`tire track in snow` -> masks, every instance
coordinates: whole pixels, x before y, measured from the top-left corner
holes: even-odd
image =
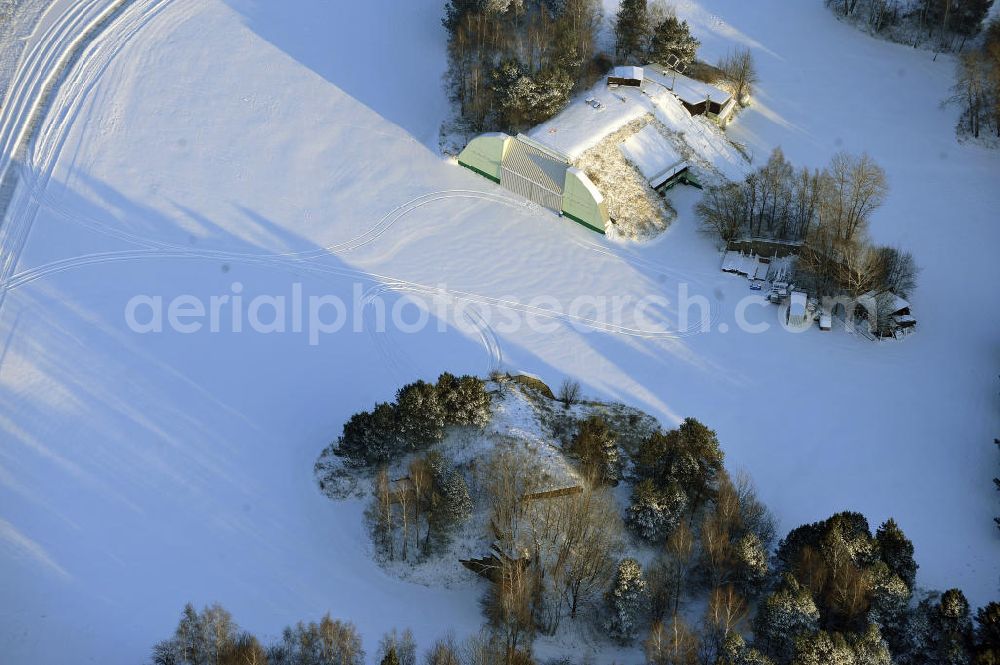
[[[304,271],[321,276],[333,276],[380,282],[392,290],[403,291],[429,296],[444,295],[464,302],[504,309],[525,315],[558,321],[596,331],[627,336],[654,339],[676,339],[699,333],[694,331],[649,330],[527,304],[514,300],[483,295],[472,292],[438,287],[358,269],[325,265],[311,261],[291,260],[281,257],[240,255],[229,252],[189,249],[182,251],[167,251],[155,249],[143,249],[105,252],[60,260],[19,273],[0,286],[8,291],[24,286],[40,279],[83,267],[154,260],[202,260],[241,263],[291,271]]]
[[[136,0],[114,0],[95,16],[90,16],[107,0],[92,0],[73,4],[46,32],[42,39],[26,55],[11,87],[0,123],[0,145],[3,157],[0,163],[0,194],[4,195],[3,208],[4,219],[0,227],[0,310],[9,291],[2,286],[11,278],[25,246],[38,209],[29,192],[48,184],[58,151],[50,153],[49,165],[34,171],[21,163],[34,147],[38,132],[64,83],[73,81],[74,72],[87,71],[94,65],[93,55],[102,51],[91,47],[123,16]],[[143,10],[161,5],[168,0],[143,0],[137,3],[141,9],[131,13],[132,20],[124,23],[125,31],[110,33],[119,35],[118,46],[107,54],[107,58],[99,68],[102,72],[114,56],[155,14]],[[19,184],[23,179],[27,184],[27,193],[22,193]],[[65,141],[65,136],[57,143],[60,150]]]

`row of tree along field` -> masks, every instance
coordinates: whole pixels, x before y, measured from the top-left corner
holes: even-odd
[[[1000,17],[990,22],[983,34],[981,44],[960,54],[957,69],[956,80],[951,101],[959,106],[962,110],[957,129],[960,135],[978,138],[989,133],[1000,138]]]
[[[850,21],[864,26],[874,34],[917,46],[924,45],[940,50],[958,52],[958,62],[952,96],[948,101],[962,108],[957,128],[959,135],[979,138],[984,135],[1000,136],[1000,19],[996,18],[986,24],[994,0],[824,0],[836,13]]]
[[[445,84],[463,132],[495,130],[515,131],[538,124],[563,110],[573,92],[589,88],[615,64],[671,63],[683,70],[694,62],[699,44],[684,21],[679,20],[674,9],[662,0],[623,0],[614,21],[616,44],[615,54],[601,53],[596,45],[603,17],[600,0],[448,0],[442,22],[448,33],[449,64]],[[692,70],[692,75],[732,82],[740,100],[746,98],[756,77],[749,51],[738,51],[721,62],[723,69],[702,66]]]
[[[945,50],[961,50],[968,40],[980,32],[984,20],[988,15],[994,0],[824,0],[836,13],[856,23],[863,25],[873,33],[881,35],[916,46],[926,45]]]

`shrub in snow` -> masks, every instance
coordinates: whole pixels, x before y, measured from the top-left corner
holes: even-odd
[[[621,644],[628,644],[634,640],[638,629],[638,624],[646,593],[646,584],[639,564],[635,559],[627,558],[620,561],[613,585],[606,595],[609,616],[605,623],[610,637]]]
[[[794,664],[799,665],[855,665],[854,655],[853,651],[841,634],[830,634],[824,631],[811,634],[801,634],[794,639]]]
[[[581,461],[586,475],[595,482],[616,486],[622,476],[623,462],[620,455],[616,438],[602,417],[594,415],[581,423],[568,448],[568,452]]]
[[[767,579],[768,571],[768,554],[757,535],[751,532],[745,534],[736,541],[733,552],[738,580],[738,585],[743,593],[749,597],[756,596]]]
[[[569,379],[565,379],[562,383],[559,390],[558,397],[559,401],[563,403],[564,407],[568,408],[579,401],[581,391],[580,384],[576,381]]]
[[[433,530],[437,535],[437,540],[444,540],[455,526],[467,520],[472,512],[473,505],[467,484],[463,476],[459,471],[455,470],[446,475],[436,479],[436,488],[440,498],[436,501],[430,517]]]
[[[746,645],[743,637],[737,632],[734,631],[729,633],[724,644],[720,660],[720,665],[774,665],[772,660],[760,652]]]
[[[864,632],[842,634],[823,631],[810,635],[802,635],[795,639],[795,665],[895,665],[891,654],[877,627],[871,624]]]

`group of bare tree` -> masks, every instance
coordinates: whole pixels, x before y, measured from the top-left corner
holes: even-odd
[[[440,453],[434,451],[410,460],[405,477],[392,479],[387,466],[379,469],[373,481],[372,498],[366,515],[376,548],[387,560],[425,558],[448,543],[452,532],[470,516],[472,504],[465,478],[459,470],[453,469]]]
[[[722,58],[718,64],[718,68],[724,75],[723,85],[728,86],[734,97],[740,104],[745,106],[748,102],[759,79],[758,73],[753,55],[750,49],[738,47]]]
[[[697,210],[704,226],[726,242],[747,238],[793,241],[802,241],[809,235],[819,216],[821,189],[830,181],[823,173],[803,167],[796,171],[786,159],[780,148],[776,148],[765,165],[752,172],[742,182],[732,182],[707,188],[704,198],[698,205]]]
[[[938,49],[962,51],[967,41],[979,33],[992,5],[993,0],[825,0],[826,4],[840,15],[851,21],[863,25],[874,34],[883,34],[897,41],[902,41],[916,46],[927,43]]]
[[[792,168],[778,147],[772,154],[767,163],[740,181],[709,187],[696,209],[704,228],[727,243],[747,239],[784,241],[800,245],[797,276],[810,290],[823,295],[859,295],[872,290],[893,292],[905,298],[915,286],[916,267],[911,254],[894,248],[874,246],[869,239],[868,228],[872,214],[886,201],[889,189],[885,171],[867,154],[856,156],[841,152],[835,155],[828,166],[821,171]]]
[[[994,19],[985,30],[981,46],[960,54],[956,70],[956,79],[950,101],[962,108],[957,129],[960,134],[977,138],[988,133],[1000,138],[1000,19]]]
[[[279,641],[266,646],[250,633],[240,630],[228,611],[218,605],[207,607],[198,613],[190,603],[185,606],[173,636],[154,645],[152,659],[153,665],[364,665],[364,652],[360,636],[352,623],[331,619],[328,614],[318,622],[300,623],[285,628]],[[413,665],[412,661],[408,663],[397,662],[396,665]],[[408,641],[412,645],[412,634]]]
[[[632,482],[658,483],[684,493],[683,512],[659,532],[660,553],[645,572],[633,558],[617,559],[623,553],[624,521],[609,488],[609,478],[578,457],[581,479],[578,491],[550,495],[542,491],[553,484],[533,453],[516,446],[496,450],[485,471],[484,491],[489,517],[488,537],[494,541],[493,573],[483,604],[490,632],[490,644],[499,645],[507,664],[526,662],[536,633],[553,634],[565,617],[603,623],[609,635],[623,644],[648,631],[647,652],[651,663],[671,663],[669,653],[691,637],[702,663],[715,663],[740,628],[750,606],[768,580],[768,551],[775,534],[774,520],[744,473],[734,483],[722,467],[722,456],[713,432],[691,418],[682,427],[665,434],[658,432],[634,454]],[[681,617],[687,600],[703,593],[711,600],[705,620],[697,631],[688,628]],[[660,502],[645,507],[643,519],[655,521]],[[595,418],[583,419],[581,429],[594,425]]]
[[[486,498],[489,517],[489,537],[495,540],[495,571],[490,575],[492,582],[483,601],[484,611],[494,638],[504,645],[507,662],[517,662],[530,652],[531,643],[536,633],[553,634],[567,615],[573,618],[604,591],[614,570],[615,556],[620,547],[622,532],[621,520],[613,497],[603,487],[583,482],[578,491],[544,498],[531,498],[548,482],[535,456],[521,448],[511,447],[497,450],[490,459],[486,473]]]
[[[774,523],[768,511],[758,499],[750,479],[742,473],[735,484],[723,473],[713,500],[700,513],[700,521],[682,520],[669,534],[659,556],[651,563],[649,571],[649,614],[652,626],[645,646],[649,663],[714,663],[720,661],[733,633],[739,633],[748,615],[750,606],[763,589],[768,579],[768,550],[774,535]],[[700,626],[690,626],[681,610],[683,600],[701,593],[707,593],[708,605]]]
[[[537,123],[558,112],[566,103],[572,88],[590,84],[606,70],[606,63],[595,61],[595,41],[601,18],[601,6],[599,0],[566,0],[556,3],[539,0],[448,0],[443,21],[448,34],[449,69],[446,75],[446,86],[462,122],[471,132],[495,128],[510,130]]]

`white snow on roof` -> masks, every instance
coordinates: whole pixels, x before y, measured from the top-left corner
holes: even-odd
[[[699,117],[692,117],[671,91],[660,85],[647,85],[642,89],[626,86],[610,89],[603,80],[575,99],[560,113],[527,132],[530,137],[545,144],[575,160],[606,137],[630,122],[650,113],[666,127],[680,134],[696,158],[690,161],[703,165],[707,163],[730,180],[742,180],[748,169],[747,162],[727,139],[724,133],[709,120]],[[587,101],[591,99],[601,104],[600,110],[593,108]]]
[[[642,80],[644,77],[644,71],[642,67],[632,66],[620,66],[613,68],[611,76],[617,78]]]
[[[678,170],[686,166],[685,161],[667,138],[662,135],[653,125],[647,125],[621,144],[620,148],[627,159],[635,165],[646,179],[650,180],[671,169]]]
[[[710,97],[712,101],[724,104],[732,97],[729,93],[713,85],[684,76],[654,65],[648,65],[645,70],[647,78],[673,91],[682,100],[690,104],[698,104]]]
[[[807,298],[806,293],[799,291],[793,291],[790,298],[790,302],[789,311],[791,316],[800,317],[804,317],[806,313]]]
[[[762,263],[757,255],[752,255],[730,250],[723,255],[722,271],[739,274],[745,276],[749,279],[766,279],[769,271],[769,264]]]
[[[604,197],[600,191],[586,175],[586,174],[576,167],[568,167],[567,172],[581,176],[579,181],[588,191],[594,199],[595,203],[600,204],[604,201]]]

